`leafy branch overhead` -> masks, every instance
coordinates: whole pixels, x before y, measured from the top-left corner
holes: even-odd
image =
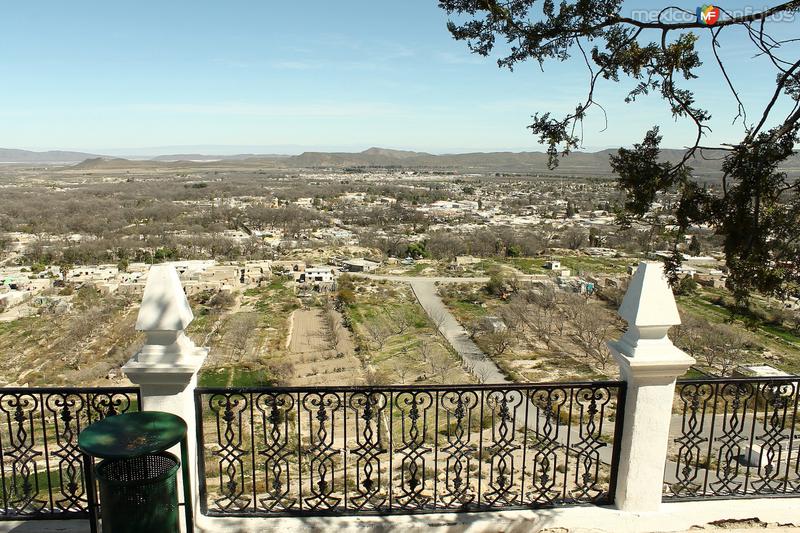
[[[557,3],[552,0],[441,0],[439,4],[452,18],[447,27],[455,39],[466,41],[470,51],[485,56],[499,53],[498,66],[513,69],[520,62],[534,61],[541,67],[549,61],[579,61],[588,71],[586,96],[565,116],[555,116],[548,109],[536,113],[529,128],[547,148],[551,167],[557,166],[559,157],[582,145],[582,122],[591,110],[601,113],[605,121],[612,120],[596,97],[596,85],[601,82],[619,83],[624,78],[635,82],[624,101],[633,105],[641,95],[656,94],[662,98],[675,119],[686,120],[694,127],[681,159],[667,163],[659,158],[661,137],[657,126],[646,133],[642,142],[611,157],[612,166],[627,197],[621,218],[622,222],[645,221],[659,193],[677,192],[675,257],[668,263],[674,274],[682,259],[676,244],[692,225],[707,224],[724,236],[726,257],[731,273],[729,281],[738,299],[743,302],[753,289],[770,294],[797,293],[800,280],[800,236],[800,183],[782,170],[780,165],[794,153],[800,121],[800,38],[773,37],[776,23],[797,25],[800,20],[800,0],[778,3],[759,11],[732,13],[718,7],[721,16],[712,26],[696,18],[695,14],[677,6],[667,6],[646,16],[629,16],[622,0],[583,0]],[[734,123],[741,123],[741,137],[716,146],[705,146],[702,141],[711,130],[709,106],[719,101],[699,102],[689,82],[700,75],[702,45],[705,57],[712,57],[722,86],[731,93],[735,102]],[[727,65],[719,51],[735,40],[750,47],[754,58],[767,63],[776,75],[764,105],[754,113],[746,108],[734,83],[730,68],[748,69],[746,64]],[[694,158],[706,157],[704,152],[723,153],[723,177],[719,186],[710,186],[693,177],[690,163]]]

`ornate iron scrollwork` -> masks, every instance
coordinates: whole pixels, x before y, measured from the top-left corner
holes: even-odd
[[[387,507],[388,497],[388,487],[385,479],[387,475],[384,471],[388,461],[388,450],[383,440],[384,428],[390,421],[386,418],[388,401],[386,393],[378,391],[351,392],[348,399],[348,405],[354,414],[355,443],[348,453],[355,458],[355,476],[354,493],[349,498],[350,507],[356,511],[368,509],[379,510]]]
[[[681,421],[681,435],[674,440],[679,446],[675,465],[677,481],[672,485],[672,490],[677,494],[694,494],[703,486],[698,481],[699,471],[698,466],[700,462],[704,443],[709,440],[704,434],[706,409],[709,401],[713,401],[715,388],[713,384],[688,384],[679,390],[679,397],[683,407],[683,413]]]
[[[665,499],[697,498],[710,496],[731,498],[796,493],[800,484],[800,452],[797,448],[798,441],[798,379],[794,377],[713,379],[679,381],[677,387],[681,427],[673,427],[673,442],[679,446],[677,456],[667,458],[675,465],[668,468],[665,483]]]
[[[221,493],[214,503],[224,509],[246,509],[253,502],[244,494],[245,486],[245,471],[243,457],[246,453],[243,447],[243,430],[242,418],[249,405],[248,397],[242,394],[235,393],[215,394],[209,400],[209,408],[215,413],[217,440],[219,447],[214,453],[218,458],[218,474]]]
[[[577,466],[574,475],[575,488],[571,492],[573,498],[582,501],[593,501],[597,499],[603,494],[604,490],[600,485],[600,450],[608,445],[602,439],[602,433],[605,409],[611,398],[610,390],[603,387],[585,387],[576,391],[575,402],[578,407],[579,424],[578,429],[579,440],[574,446]]]
[[[599,451],[612,444],[619,422],[610,425],[612,398],[621,398],[623,383],[604,382],[595,384],[463,385],[456,386],[269,388],[236,389],[208,388],[196,390],[202,468],[212,467],[213,473],[201,475],[201,498],[208,513],[217,516],[258,516],[467,511],[486,509],[520,509],[588,502],[609,502],[610,477],[600,475],[602,467],[614,472],[614,456]]]
[[[482,497],[490,506],[512,506],[517,504],[520,493],[515,486],[515,464],[518,460],[516,452],[522,449],[522,445],[516,434],[518,408],[524,404],[524,394],[517,390],[506,389],[492,391],[487,395],[486,404],[492,420],[491,431],[491,441],[484,451],[488,456],[488,461],[490,465],[488,484],[490,490],[484,492]]]
[[[0,487],[3,497],[1,513],[3,518],[67,518],[88,516],[82,457],[77,444],[79,432],[90,423],[106,416],[131,410],[138,404],[139,392],[136,388],[87,387],[83,388],[8,388],[0,390],[0,460],[3,466],[0,470]]]
[[[476,500],[476,494],[472,482],[475,477],[472,472],[473,466],[481,467],[477,463],[478,444],[475,435],[481,431],[480,422],[474,412],[479,400],[478,393],[470,390],[443,391],[440,395],[440,405],[444,413],[444,427],[446,443],[441,449],[444,459],[445,478],[444,483],[444,493],[439,496],[447,508],[466,508]]]
[[[53,394],[46,398],[46,408],[52,414],[56,448],[50,452],[58,459],[57,477],[59,481],[61,497],[56,496],[53,504],[63,511],[78,510],[83,509],[87,502],[84,488],[82,456],[77,446],[77,438],[81,430],[82,424],[80,413],[85,410],[86,402],[81,394]]]
[[[327,509],[335,508],[343,499],[336,494],[336,472],[337,460],[342,461],[342,451],[334,446],[337,428],[336,415],[343,402],[337,393],[320,393],[312,392],[306,394],[302,400],[303,407],[307,413],[307,420],[308,444],[304,450],[304,457],[308,462],[309,479],[308,484],[310,495],[305,497],[303,501],[310,510]]]
[[[7,506],[12,509],[14,514],[28,515],[40,513],[48,503],[40,498],[39,473],[42,466],[36,461],[43,459],[43,454],[36,449],[37,430],[35,421],[38,413],[40,399],[37,395],[26,393],[4,394],[0,400],[0,408],[4,413],[8,430],[8,446],[4,446],[3,454],[10,472],[10,482],[6,483]]]
[[[560,458],[559,452],[564,446],[561,441],[562,435],[560,431],[562,427],[561,419],[566,404],[570,397],[567,391],[560,389],[542,389],[529,392],[529,400],[535,408],[535,425],[534,430],[528,434],[526,445],[532,452],[531,471],[531,480],[526,498],[538,504],[553,504],[562,493],[557,481],[557,469],[560,464],[564,465],[565,459]]]
[[[426,486],[429,476],[426,467],[429,461],[428,454],[433,451],[428,442],[429,429],[428,425],[430,408],[435,405],[431,392],[423,390],[404,391],[395,395],[395,404],[400,413],[400,446],[395,448],[395,452],[400,455],[400,482],[397,488],[397,500],[404,509],[423,509],[433,498],[426,493]]]
[[[260,443],[265,447],[257,452],[263,459],[263,470],[266,495],[258,500],[267,511],[293,509],[298,501],[291,491],[293,466],[292,459],[296,457],[296,450],[291,447],[297,444],[291,432],[290,423],[296,418],[292,417],[295,401],[291,395],[282,393],[262,393],[255,396],[254,407],[260,416],[261,424]]]

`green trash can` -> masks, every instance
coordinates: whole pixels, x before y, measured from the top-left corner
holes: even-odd
[[[79,434],[78,446],[83,454],[91,532],[97,532],[95,489],[95,477],[99,483],[101,526],[104,533],[180,533],[179,508],[183,504],[186,531],[193,531],[192,505],[178,502],[177,471],[181,470],[184,495],[191,495],[191,479],[185,460],[188,455],[187,426],[181,418],[170,413],[147,411],[127,413],[108,417],[91,425]],[[179,443],[184,462],[166,451]],[[93,468],[92,458],[103,459]]]
[[[177,484],[177,475],[180,465],[178,458],[166,452],[125,459],[105,459],[96,466],[96,477],[98,481],[101,505],[101,514],[104,531],[110,531],[116,533],[179,533],[179,514]]]

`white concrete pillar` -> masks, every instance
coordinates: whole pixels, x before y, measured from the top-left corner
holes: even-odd
[[[188,457],[181,459],[190,467],[192,490],[190,496],[197,522],[198,495],[197,445],[194,398],[198,372],[208,353],[208,348],[198,348],[183,332],[194,318],[176,270],[172,265],[154,265],[149,271],[141,305],[135,328],[146,333],[146,344],[121,369],[129,379],[140,386],[143,410],[169,412],[182,418],[187,423],[188,437]],[[180,457],[179,445],[169,451]],[[178,486],[182,485],[179,477]],[[182,498],[182,489],[179,493]]]
[[[676,378],[684,373],[696,361],[671,343],[667,335],[669,328],[681,323],[674,297],[666,279],[661,263],[641,262],[632,279],[619,310],[619,315],[628,322],[628,328],[620,340],[608,343],[620,367],[621,378],[627,382],[623,428],[620,437],[620,457],[615,498],[615,506],[623,511],[638,512],[658,511],[661,502],[664,472]]]

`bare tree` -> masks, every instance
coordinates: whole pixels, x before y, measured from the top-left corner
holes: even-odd
[[[394,371],[398,378],[401,384],[406,385],[407,379],[411,372],[411,368],[405,364],[401,363],[394,366]],[[407,354],[407,349],[404,349],[402,353]],[[405,357],[404,360],[408,360]]]
[[[563,232],[561,239],[565,247],[566,247],[572,250],[576,250],[582,247],[585,243],[587,239],[587,233],[582,228],[576,227],[572,227]]]
[[[401,335],[407,332],[412,325],[411,317],[402,309],[392,309],[394,310],[387,309],[386,313],[390,320],[390,324],[395,335]]]
[[[500,356],[513,346],[514,338],[510,331],[504,330],[485,334],[481,338],[482,342],[487,348],[490,354],[494,356]]]
[[[682,318],[682,323],[672,329],[671,338],[674,343],[683,350],[696,359],[702,359],[708,367],[714,367],[717,355],[715,351],[707,349],[708,343],[706,337],[709,325],[707,321],[700,319],[693,315],[689,314],[685,314]]]
[[[791,324],[795,332],[800,333],[800,309],[799,309],[792,312],[789,319],[789,323]]]
[[[376,321],[368,321],[364,324],[364,328],[367,338],[370,343],[372,348],[377,351],[382,350],[391,334],[384,326]]]
[[[478,334],[483,330],[483,326],[479,320],[471,320],[464,323],[462,327],[464,328],[467,334],[470,339],[475,339]]]
[[[563,319],[558,316],[559,310],[556,304],[556,295],[554,290],[549,287],[539,292],[531,291],[526,294],[525,301],[529,303],[524,309],[519,310],[527,327],[533,331],[538,339],[544,342],[549,349],[552,345],[555,333],[557,327],[563,327]]]
[[[340,333],[336,321],[334,313],[335,313],[331,300],[327,297],[323,297],[322,306],[322,318],[324,333],[328,346],[331,351],[336,351],[341,339]]]
[[[484,366],[476,368],[474,364],[465,363],[462,367],[464,371],[473,376],[477,379],[478,383],[482,384],[487,382],[489,373],[487,368]]]
[[[453,359],[439,341],[436,341],[428,343],[424,342],[420,345],[420,351],[432,376],[436,378],[439,383],[446,383],[448,375],[456,365]]]
[[[573,338],[584,353],[604,370],[612,357],[606,343],[614,326],[612,322],[592,304],[584,300],[582,304],[576,307],[574,315],[574,325],[575,329]]]
[[[419,353],[421,361],[425,365],[429,367],[432,356],[433,348],[433,344],[425,339],[418,344],[417,349]]]
[[[232,355],[240,359],[245,353],[249,342],[252,337],[254,332],[258,325],[258,316],[254,313],[236,313],[231,318],[227,330],[227,335],[231,340],[231,349]]]

